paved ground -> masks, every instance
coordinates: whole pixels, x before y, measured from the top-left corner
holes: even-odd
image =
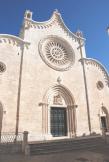
[[[82,151],[74,151],[61,153],[45,155],[30,156],[18,155],[0,155],[0,162],[109,162],[109,150],[105,149],[106,150],[102,150],[102,147],[101,149],[93,151],[86,151],[88,150]]]

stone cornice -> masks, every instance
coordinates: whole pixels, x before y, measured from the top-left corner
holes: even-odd
[[[20,46],[24,45],[28,46],[30,43],[25,41],[22,39],[16,36],[7,34],[0,34],[0,43],[8,43],[13,45]]]
[[[109,87],[109,77],[108,73],[103,65],[98,61],[94,59],[88,58],[84,58],[80,60],[82,62],[83,60],[86,65],[91,65],[96,67],[96,69],[97,67],[99,71],[100,70],[103,74],[106,85]]]
[[[55,24],[58,24],[63,31],[64,31],[66,35],[73,39],[78,41],[79,38],[81,41],[85,41],[86,40],[82,37],[78,36],[70,31],[65,24],[62,18],[60,13],[56,10],[57,11],[54,11],[51,17],[48,21],[39,22],[26,18],[24,18],[24,28],[27,29],[32,28],[43,29],[47,29],[51,27]]]

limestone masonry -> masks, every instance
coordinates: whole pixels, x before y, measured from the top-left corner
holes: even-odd
[[[83,136],[93,134],[101,134],[109,131],[109,77],[107,71],[101,63],[94,59],[86,57],[85,46],[85,40],[80,31],[73,33],[67,28],[62,19],[60,13],[56,10],[48,21],[42,22],[37,22],[32,20],[32,12],[27,10],[25,13],[24,18],[19,37],[6,34],[0,34],[0,110],[0,130],[1,134],[4,132],[14,132],[16,136],[20,132],[29,131],[29,141],[40,140],[44,140],[68,138],[74,138],[77,136]]]

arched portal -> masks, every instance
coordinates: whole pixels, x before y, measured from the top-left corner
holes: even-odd
[[[70,91],[64,86],[60,84],[58,84],[51,87],[47,90],[43,99],[42,108],[42,128],[43,134],[50,134],[54,137],[66,136],[71,137],[76,135],[76,107],[74,99]]]
[[[2,126],[3,114],[3,107],[0,101],[0,140],[1,138]]]
[[[102,106],[100,112],[100,120],[101,128],[102,132],[106,132],[109,131],[109,114],[107,108],[104,106]]]

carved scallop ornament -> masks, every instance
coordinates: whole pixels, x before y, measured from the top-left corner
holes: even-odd
[[[2,62],[0,62],[0,73],[1,73],[5,72],[6,68],[6,65]]]
[[[69,70],[69,68],[73,65],[74,61],[74,53],[72,48],[67,41],[64,40],[58,37],[52,36],[53,37],[48,37],[44,39],[39,42],[39,52],[42,59],[47,65],[55,70],[60,71],[64,71]]]

